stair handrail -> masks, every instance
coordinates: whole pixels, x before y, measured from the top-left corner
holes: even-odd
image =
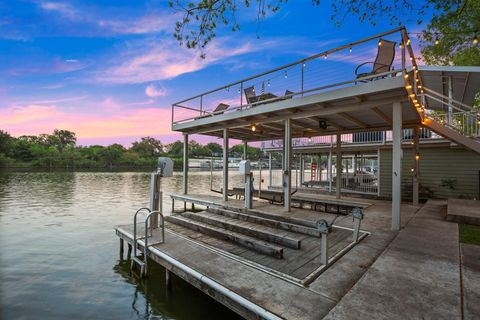
[[[450,123],[444,119],[444,115],[427,114],[429,117],[440,121],[442,125],[450,128],[464,135],[469,135],[480,136],[480,112],[465,104],[452,98],[452,99],[431,89],[424,87],[425,92],[419,95],[424,99],[428,98],[438,102],[443,105],[447,106],[453,110],[457,112],[450,115],[462,116],[465,120],[467,119],[470,121],[466,122],[467,121],[460,122],[462,125],[455,124],[455,122]],[[460,108],[460,106],[464,108]],[[449,118],[452,116],[448,116]]]
[[[459,101],[452,98],[450,99],[449,97],[442,94],[436,91],[431,89],[424,86],[423,88],[424,90],[425,91],[437,96],[438,96],[443,99],[446,99],[447,101],[440,101],[430,96],[431,98],[444,104],[448,104],[448,101],[450,101],[453,103],[459,104],[461,106],[468,109],[471,109],[472,107]],[[468,113],[468,110],[459,109],[462,111],[467,111]],[[422,95],[421,93],[420,96]]]
[[[146,207],[141,207],[143,208],[138,209],[134,215],[134,228],[133,245],[134,247],[133,252],[133,256],[135,257],[137,256],[136,251],[137,253],[137,216],[140,212],[145,210],[149,212],[150,215],[151,211],[150,209]]]
[[[145,220],[145,228],[144,249],[144,273],[146,276],[147,272],[147,267],[148,255],[147,257],[148,251],[148,223],[152,215],[157,214],[161,217],[160,225],[162,237],[161,241],[156,244],[164,243],[165,242],[164,223],[164,217],[161,211],[150,211]]]

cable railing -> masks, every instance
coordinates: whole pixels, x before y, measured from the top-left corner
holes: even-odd
[[[404,76],[407,91],[416,96],[422,86],[409,38],[405,28],[402,27],[358,41],[346,44],[271,70],[223,86],[172,104],[172,125],[183,123],[207,117],[248,109],[263,104],[301,97],[329,90],[356,85],[363,82],[372,81],[389,77]],[[367,62],[374,61],[378,48],[384,40],[396,43],[395,48],[399,46],[400,50],[395,50],[395,56],[392,64],[388,71],[376,74],[368,73],[369,69],[360,69],[364,74],[357,75],[355,68]],[[246,89],[253,95],[262,99],[247,100]],[[413,79],[409,79],[407,69],[413,71]],[[417,99],[412,96],[412,102],[418,103]]]
[[[430,100],[441,106],[434,109],[428,108],[425,112],[427,116],[456,131],[467,137],[473,137],[475,138],[480,136],[480,112],[477,110],[459,101],[448,97],[428,88],[424,88],[424,92],[421,96],[423,100]]]

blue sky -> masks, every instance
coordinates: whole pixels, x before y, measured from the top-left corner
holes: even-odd
[[[179,134],[170,132],[170,107],[174,102],[321,51],[393,28],[387,20],[379,20],[376,27],[358,22],[356,16],[347,16],[342,26],[337,29],[330,19],[331,11],[328,3],[313,7],[310,1],[289,1],[278,13],[269,15],[259,24],[256,20],[255,10],[243,10],[239,12],[240,31],[234,33],[220,28],[217,38],[206,48],[207,59],[201,59],[198,52],[180,47],[172,35],[174,24],[178,17],[167,5],[166,1],[6,1],[0,2],[0,122],[0,128],[14,135],[49,133],[56,128],[71,130],[77,133],[79,145],[119,143],[127,145],[143,136],[153,136],[166,143],[180,138]],[[421,29],[412,22],[406,25],[411,32]]]

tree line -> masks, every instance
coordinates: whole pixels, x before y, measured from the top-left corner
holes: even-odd
[[[137,141],[133,142],[128,149],[117,143],[106,146],[97,145],[85,146],[77,146],[77,137],[73,131],[55,129],[52,134],[28,135],[13,137],[7,132],[0,129],[0,167],[10,167],[15,168],[24,167],[47,168],[69,168],[73,169],[92,168],[141,167],[154,167],[157,162],[157,158],[163,156],[172,158],[176,168],[181,168],[183,161],[183,143],[179,140],[169,144],[162,144],[160,140],[150,137],[144,137]],[[189,154],[190,158],[222,157],[223,149],[221,145],[213,142],[203,145],[191,139],[189,143]],[[263,153],[259,148],[249,146],[247,150],[249,159],[256,160],[260,159]],[[243,145],[235,145],[229,149],[230,157],[243,157]]]

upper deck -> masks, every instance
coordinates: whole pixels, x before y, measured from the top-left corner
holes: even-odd
[[[245,79],[173,104],[172,109],[172,130],[190,134],[199,133],[214,136],[222,136],[224,128],[229,128],[229,137],[246,141],[268,140],[282,137],[284,128],[282,121],[288,118],[292,120],[292,137],[304,137],[390,128],[392,116],[391,105],[395,101],[403,104],[403,127],[419,124],[421,118],[420,93],[422,82],[407,32],[404,28],[400,28],[352,43],[347,44],[263,73]],[[371,64],[359,69],[358,73],[368,72],[360,76],[356,75],[355,68],[362,63],[374,61],[377,49],[382,46],[382,40],[384,45],[389,41],[395,43],[395,52],[392,64],[388,71],[374,74],[367,74],[372,71]],[[257,98],[249,101],[244,91],[249,87]],[[227,110],[213,111],[221,103],[228,105]]]

